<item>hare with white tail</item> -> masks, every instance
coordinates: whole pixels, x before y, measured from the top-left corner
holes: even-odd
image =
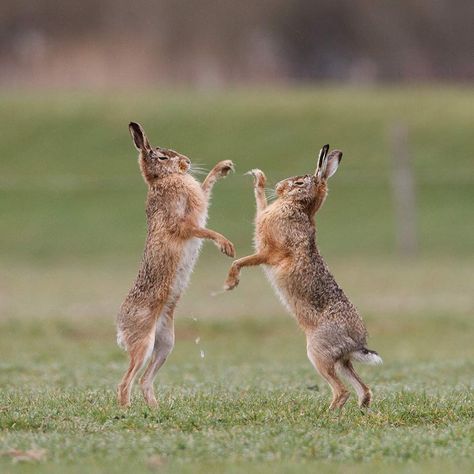
[[[294,316],[306,335],[308,357],[315,368],[331,387],[333,396],[330,408],[342,408],[350,394],[338,375],[345,377],[355,390],[361,407],[369,407],[372,396],[371,391],[355,371],[352,360],[370,364],[381,364],[382,360],[376,352],[366,348],[367,332],[360,315],[341,289],[328,269],[316,246],[316,230],[313,218],[327,196],[327,181],[336,171],[342,157],[342,151],[334,150],[328,154],[329,145],[325,145],[320,153],[315,174],[288,178],[278,183],[276,187],[277,199],[268,206],[264,192],[266,179],[262,171],[255,169],[250,172],[254,177],[254,184],[257,207],[255,237],[256,253],[233,262],[224,288],[230,290],[238,286],[240,271],[245,266],[263,265],[267,276],[283,303]]]
[[[173,319],[175,307],[188,281],[198,255],[203,239],[213,240],[220,250],[228,256],[235,257],[234,245],[222,235],[205,227],[211,191],[217,179],[227,176],[235,168],[230,160],[219,162],[211,171],[202,184],[190,175],[191,163],[187,157],[172,150],[151,146],[141,126],[133,122],[128,125],[135,145],[139,153],[139,165],[144,179],[148,186],[146,207],[147,225],[147,235],[143,259],[135,282],[122,305],[117,318],[117,340],[119,345],[128,351],[130,358],[130,365],[117,389],[118,403],[123,406],[129,406],[132,384],[137,374],[150,358],[140,382],[143,395],[147,404],[154,407],[157,403],[153,388],[153,380],[174,346],[174,323]]]

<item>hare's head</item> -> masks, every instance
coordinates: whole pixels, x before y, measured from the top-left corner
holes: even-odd
[[[307,175],[302,176],[297,176],[288,178],[277,183],[275,189],[277,197],[281,199],[290,199],[296,201],[303,201],[311,198],[314,194],[314,189],[315,181],[313,176]]]
[[[329,153],[329,145],[325,145],[320,151],[316,170],[314,175],[308,175],[292,177],[279,182],[276,186],[276,193],[278,198],[307,204],[311,209],[318,209],[326,197],[327,187],[327,179],[331,177],[336,171],[343,155],[340,150],[334,150]]]
[[[141,125],[134,122],[130,122],[129,129],[135,146],[139,152],[139,163],[142,174],[146,182],[150,184],[157,180],[172,174],[184,174],[189,171],[191,164],[189,158],[172,150],[151,146]]]

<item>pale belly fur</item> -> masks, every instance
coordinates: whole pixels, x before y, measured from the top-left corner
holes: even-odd
[[[167,311],[175,304],[189,283],[190,277],[196,263],[201,248],[203,243],[203,240],[199,238],[192,238],[184,246],[181,258],[177,268],[175,278],[167,301],[160,315],[160,316]],[[200,217],[198,222],[201,227],[205,226],[207,219],[207,211],[204,211]]]
[[[274,291],[279,298],[281,302],[288,312],[293,315],[294,311],[291,305],[290,300],[285,290],[278,281],[278,276],[275,268],[269,265],[262,265],[267,278],[273,287]]]

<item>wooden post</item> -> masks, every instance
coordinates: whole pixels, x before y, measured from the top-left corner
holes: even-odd
[[[391,133],[392,157],[392,186],[395,210],[396,240],[398,253],[405,256],[412,256],[416,255],[418,248],[416,217],[416,207],[415,184],[412,161],[408,147],[408,133],[407,128],[404,124],[398,123],[392,126]]]

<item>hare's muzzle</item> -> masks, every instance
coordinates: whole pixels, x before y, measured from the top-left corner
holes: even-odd
[[[191,165],[191,161],[187,158],[184,158],[184,157],[180,159],[179,167],[182,172],[184,173],[188,171],[190,169]]]
[[[275,189],[277,196],[282,196],[287,188],[288,186],[287,180],[282,180],[276,184]]]

